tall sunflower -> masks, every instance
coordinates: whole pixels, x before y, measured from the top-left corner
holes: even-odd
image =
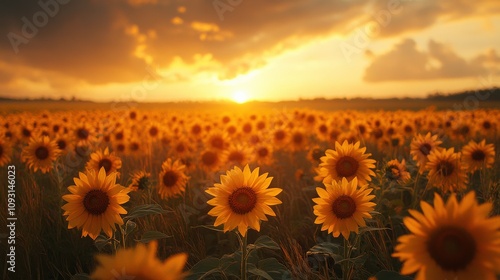
[[[29,142],[27,146],[23,149],[21,155],[22,161],[26,163],[31,170],[32,168],[34,172],[40,170],[44,173],[49,172],[53,167],[53,162],[56,160],[60,153],[60,151],[55,140],[51,140],[48,136],[43,136],[39,137],[32,137]]]
[[[410,153],[415,161],[417,162],[417,166],[419,166],[419,173],[424,173],[426,166],[427,161],[428,163],[428,155],[434,150],[438,148],[442,141],[438,140],[438,135],[433,135],[432,136],[430,132],[423,136],[419,134],[412,140]]]
[[[159,176],[159,183],[158,192],[163,200],[183,193],[185,190],[186,185],[189,178],[184,172],[186,166],[182,164],[179,160],[172,162],[172,159],[168,158],[162,165],[162,170]]]
[[[429,154],[426,167],[429,171],[428,178],[430,184],[436,187],[441,188],[444,192],[451,191],[453,192],[461,189],[465,189],[468,179],[465,169],[460,159],[460,153],[455,153],[453,148],[448,149],[434,150]]]
[[[358,187],[358,181],[356,177],[350,181],[343,177],[341,181],[334,181],[325,184],[326,189],[320,188],[316,188],[319,197],[312,200],[317,204],[313,207],[316,217],[315,224],[322,224],[321,230],[328,230],[328,234],[332,233],[334,237],[338,237],[341,233],[347,240],[351,231],[357,233],[359,228],[366,226],[365,218],[372,218],[369,212],[374,210],[375,203],[370,202],[375,196],[370,194],[373,189],[362,186]]]
[[[206,192],[215,197],[206,202],[210,205],[215,206],[207,213],[212,216],[217,217],[213,226],[224,224],[224,232],[232,230],[237,227],[241,235],[245,236],[249,227],[254,229],[260,232],[260,220],[267,221],[266,215],[275,216],[274,212],[269,206],[283,203],[276,197],[283,190],[279,188],[268,188],[273,178],[266,173],[259,175],[259,168],[255,168],[252,172],[247,164],[243,170],[235,166],[232,170],[228,170],[225,175],[220,176],[221,183],[217,183],[212,187],[207,189]]]
[[[500,216],[488,217],[492,209],[491,202],[478,205],[474,192],[469,192],[459,203],[453,193],[445,204],[440,196],[436,193],[434,197],[434,207],[423,201],[421,203],[422,213],[415,210],[408,210],[412,217],[407,217],[402,221],[411,233],[398,238],[399,243],[395,248],[393,256],[399,258],[403,263],[402,274],[411,274],[417,272],[417,279],[498,279],[494,276],[500,273]]]
[[[98,173],[93,170],[87,170],[86,174],[79,172],[79,178],[74,178],[75,185],[69,186],[68,189],[70,193],[62,197],[67,203],[61,207],[65,211],[63,214],[68,222],[68,229],[77,227],[82,229],[82,237],[90,236],[94,240],[102,230],[111,238],[116,224],[122,225],[123,221],[119,214],[126,214],[127,212],[120,204],[126,203],[130,198],[128,194],[129,190],[116,183],[116,173],[107,174],[103,166]]]
[[[137,171],[132,174],[132,181],[128,187],[133,191],[149,189],[151,175],[150,173],[143,171]]]
[[[495,149],[493,144],[486,144],[486,140],[482,140],[479,144],[472,139],[467,145],[462,148],[462,159],[468,171],[473,172],[480,169],[486,168],[490,168],[493,164],[495,160]]]
[[[335,143],[335,150],[329,149],[325,151],[326,156],[321,157],[320,170],[319,176],[323,178],[323,183],[330,183],[333,181],[337,181],[345,178],[350,181],[357,177],[359,184],[363,185],[372,180],[370,176],[375,176],[375,173],[370,169],[375,168],[375,160],[368,158],[372,155],[369,153],[365,153],[367,147],[360,148],[360,141],[354,144],[350,144],[345,140],[342,145],[338,142]]]
[[[146,279],[177,280],[184,279],[186,274],[182,272],[187,260],[187,254],[182,253],[171,256],[164,261],[159,260],[156,256],[158,244],[156,240],[146,245],[139,242],[134,248],[121,249],[113,256],[102,254],[95,257],[100,264],[91,275],[91,279],[100,280],[127,279]]]
[[[90,160],[87,162],[86,167],[87,169],[91,169],[98,172],[103,166],[106,172],[106,175],[110,175],[112,173],[117,172],[117,176],[119,179],[120,173],[117,171],[122,167],[122,162],[120,158],[116,156],[113,152],[110,153],[108,147],[104,151],[100,150],[95,152],[90,155]]]

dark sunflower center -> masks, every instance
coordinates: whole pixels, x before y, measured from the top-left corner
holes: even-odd
[[[139,146],[140,147],[138,143],[134,142],[130,144],[130,148],[132,151],[136,151],[139,150]]]
[[[319,126],[319,131],[323,134],[327,133],[328,130],[326,125],[323,124]]]
[[[236,133],[236,127],[232,126],[231,126],[227,128],[227,132],[232,135],[232,134]]]
[[[159,131],[157,127],[151,127],[149,130],[149,132],[150,136],[154,136],[158,135]]]
[[[413,128],[409,125],[407,125],[404,127],[404,131],[407,133],[411,133],[413,130]]]
[[[176,172],[169,170],[171,171],[167,171],[163,176],[163,182],[166,187],[171,187],[175,186],[175,185],[178,180],[178,175]]]
[[[58,148],[61,150],[64,150],[67,146],[67,144],[65,140],[61,139],[57,141]]]
[[[219,149],[223,149],[224,147],[224,142],[222,138],[218,137],[214,137],[211,142],[212,147]]]
[[[265,157],[269,154],[269,150],[265,147],[260,147],[262,148],[259,148],[257,152],[258,152],[259,157]]]
[[[260,130],[264,129],[266,125],[265,122],[261,121],[259,121],[256,126],[258,130]]]
[[[32,136],[31,135],[31,131],[29,129],[23,128],[22,131],[23,136],[28,137]]]
[[[242,129],[244,131],[242,132],[249,133],[252,131],[252,127],[250,123],[249,125],[248,123],[244,125]]]
[[[40,147],[38,147],[35,151],[35,156],[40,160],[44,160],[48,158],[49,156],[49,151],[46,147],[42,146]]]
[[[142,190],[146,189],[149,184],[149,178],[146,176],[142,176],[144,177],[141,177],[138,181],[137,185],[138,189]]]
[[[388,129],[387,132],[388,135],[393,135],[395,132],[394,127],[393,129],[392,127]]]
[[[284,131],[280,130],[276,132],[275,131],[274,137],[275,135],[275,139],[279,141],[284,139],[285,138],[285,134]]]
[[[472,159],[476,161],[484,161],[485,157],[486,157],[485,153],[481,150],[475,150],[471,155]]]
[[[179,153],[183,153],[185,150],[185,146],[182,144],[178,144],[176,147],[176,151]]]
[[[355,213],[356,209],[356,205],[355,201],[349,196],[347,195],[343,195],[334,200],[334,201],[332,205],[332,210],[335,215],[340,219],[343,219],[351,217]]]
[[[437,170],[441,175],[446,177],[452,175],[455,167],[454,166],[451,162],[447,161],[441,161],[437,166]]]
[[[483,124],[483,128],[486,129],[490,129],[491,127],[491,123],[488,121],[484,121]]]
[[[423,144],[419,147],[419,151],[424,155],[426,156],[430,154],[432,147],[430,144],[426,143]]]
[[[202,155],[202,161],[205,165],[210,166],[214,164],[217,160],[217,156],[214,152],[208,151]]]
[[[244,156],[241,152],[237,151],[234,151],[230,153],[228,157],[228,160],[232,162],[242,162],[244,160]]]
[[[201,126],[198,125],[194,125],[191,130],[192,133],[196,135],[200,133],[201,133],[202,129]]]
[[[89,132],[88,130],[84,128],[81,128],[77,130],[77,137],[81,139],[87,139],[89,136]]]
[[[297,134],[294,134],[292,138],[294,143],[297,144],[302,144],[303,140],[303,135],[299,133],[295,133]]]
[[[386,172],[386,177],[391,180],[396,180],[400,178],[401,177],[400,175],[399,168],[395,165],[391,165],[387,167]]]
[[[443,269],[456,271],[465,269],[468,264],[474,259],[477,248],[476,243],[472,235],[463,228],[452,226],[446,226],[438,229],[431,233],[427,242],[427,249],[432,259]]]
[[[93,215],[99,215],[105,212],[107,209],[110,201],[108,195],[104,192],[100,190],[91,190],[86,194],[84,198],[83,203],[84,206],[87,211],[88,212]]]
[[[104,158],[99,161],[99,168],[100,170],[103,166],[104,168],[106,173],[107,173],[111,170],[112,166],[112,164],[111,160],[107,158]]]
[[[391,141],[391,145],[394,147],[398,146],[400,143],[400,139],[398,138],[392,138]]]
[[[352,157],[348,156],[342,156],[338,161],[335,167],[337,174],[341,177],[349,177],[354,176],[357,172],[359,165],[358,161]]]
[[[116,140],[121,140],[125,137],[124,136],[123,132],[119,132],[115,134],[115,136]]]
[[[247,187],[243,187],[236,190],[229,196],[228,200],[231,210],[235,213],[242,215],[248,213],[253,210],[257,202],[257,196],[253,189]]]
[[[123,152],[125,149],[125,145],[123,144],[118,144],[117,147],[117,151]]]
[[[60,130],[60,126],[58,125],[54,125],[53,128],[53,132],[57,132],[56,133]]]
[[[377,139],[381,138],[383,135],[383,131],[380,129],[378,128],[373,131],[373,136]]]

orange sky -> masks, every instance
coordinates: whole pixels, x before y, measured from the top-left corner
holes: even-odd
[[[496,0],[441,0],[331,1],[195,0],[191,1],[133,0],[87,1],[49,0],[2,1],[0,5],[0,33],[4,34],[0,43],[0,91],[2,96],[39,97],[76,97],[101,101],[152,101],[226,99],[291,100],[301,98],[423,96],[437,91],[447,92],[496,86],[500,84],[500,3]]]

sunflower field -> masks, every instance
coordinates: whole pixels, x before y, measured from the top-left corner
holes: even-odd
[[[134,109],[125,111],[52,111],[12,113],[0,115],[1,223],[8,226],[0,232],[3,264],[0,279],[345,279],[500,279],[500,160],[496,151],[500,144],[500,110],[437,111],[432,109],[417,111],[318,111],[307,109],[290,109],[256,112],[185,112]]]

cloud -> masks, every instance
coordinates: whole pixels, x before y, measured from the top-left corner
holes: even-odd
[[[468,60],[457,55],[452,48],[442,43],[431,40],[428,43],[428,51],[419,50],[415,41],[411,39],[405,39],[394,46],[392,50],[384,54],[377,56],[369,51],[372,62],[366,69],[363,79],[368,82],[435,79],[471,77],[489,74],[500,73],[500,58],[493,48],[482,54],[478,54],[475,58]]]
[[[193,74],[197,71],[211,71],[220,79],[230,79],[264,65],[275,56],[291,48],[296,48],[313,40],[334,34],[347,35],[363,22],[371,19],[392,0],[384,1],[267,1],[263,0],[219,1],[226,4],[239,3],[222,13],[216,11],[212,0],[112,0],[108,1],[44,0],[19,0],[15,1],[3,1],[0,5],[0,34],[4,34],[0,42],[0,61],[9,65],[18,65],[48,73],[54,73],[90,84],[126,83],[142,80],[148,66],[169,68],[178,57],[187,65],[191,65]],[[400,14],[392,16],[390,23],[381,29],[381,36],[395,36],[411,30],[421,29],[431,26],[441,19],[452,19],[499,12],[499,8],[494,6],[497,0],[467,1],[421,1],[400,1],[403,8]],[[210,64],[199,69],[197,59],[198,55],[211,57]],[[17,45],[18,51],[16,55],[12,43],[12,33],[25,40]],[[11,73],[22,78],[23,73]],[[23,34],[23,29],[32,34]],[[34,26],[35,32],[28,25]]]

